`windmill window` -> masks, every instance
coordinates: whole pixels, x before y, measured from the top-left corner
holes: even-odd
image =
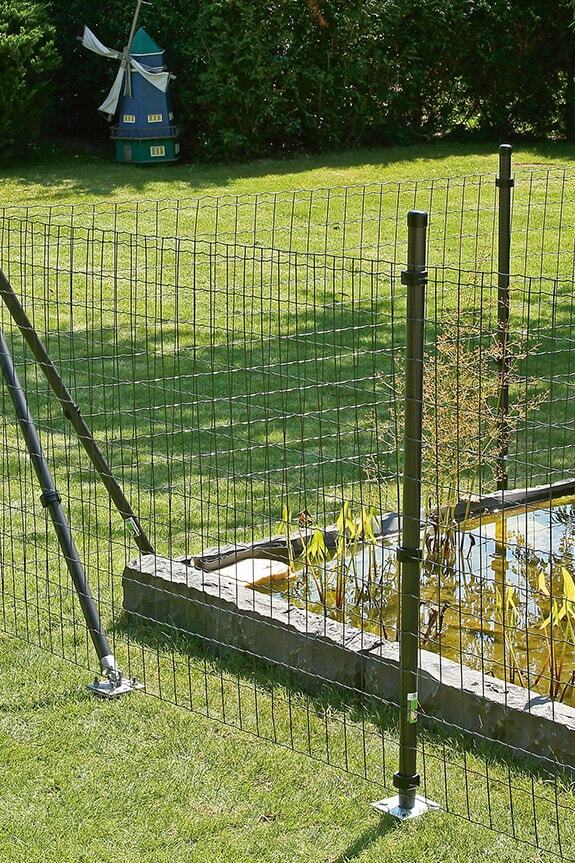
[[[123,118],[124,123],[128,123],[132,124],[136,122],[136,118],[135,115],[131,114],[125,114],[124,113]]]
[[[151,146],[150,151],[151,156],[154,157],[160,157],[165,156],[165,146]]]
[[[151,123],[161,123],[163,120],[163,115],[161,114],[148,114],[148,122]]]
[[[169,118],[172,122],[174,118],[174,115],[173,111],[170,111],[169,116]]]

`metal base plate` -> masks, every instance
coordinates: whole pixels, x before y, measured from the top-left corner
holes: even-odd
[[[87,685],[88,690],[98,697],[109,699],[116,698],[121,696],[144,688],[144,685],[131,678],[121,678],[120,681],[114,681],[109,678],[101,679],[97,677],[92,683]]]
[[[402,821],[415,818],[426,813],[426,812],[439,809],[438,804],[424,797],[416,795],[413,808],[407,809],[399,805],[399,796],[395,796],[378,801],[371,804],[373,808],[380,812]]]

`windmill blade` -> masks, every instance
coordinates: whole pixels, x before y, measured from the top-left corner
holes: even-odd
[[[99,106],[98,110],[110,118],[112,118],[116,113],[122,89],[124,79],[125,71],[124,65],[122,64],[119,69],[111,89],[105,101]]]
[[[82,40],[82,45],[93,52],[110,59],[121,59],[123,54],[113,49],[108,48],[100,42],[92,31],[85,25]]]
[[[162,92],[166,92],[169,82],[171,76],[169,72],[156,72],[148,70],[141,64],[133,58],[130,58],[131,67],[136,71],[151,84]]]

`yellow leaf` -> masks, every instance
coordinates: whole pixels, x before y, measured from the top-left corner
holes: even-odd
[[[375,542],[375,537],[373,527],[373,520],[375,513],[374,506],[368,509],[364,507],[362,510],[362,526],[364,539],[369,542]]]
[[[346,500],[343,505],[339,513],[336,525],[339,534],[344,534],[347,521],[347,509],[349,508],[349,504]]]
[[[507,587],[507,595],[506,600],[508,605],[514,608],[517,606],[515,591],[513,587]]]
[[[309,564],[320,563],[326,560],[328,555],[328,551],[322,531],[320,529],[316,529],[305,548],[305,556]]]
[[[563,580],[563,592],[566,599],[571,603],[575,602],[575,583],[571,574],[563,565],[561,569]]]

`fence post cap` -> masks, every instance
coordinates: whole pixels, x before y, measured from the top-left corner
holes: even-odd
[[[408,227],[423,227],[427,226],[428,220],[428,211],[410,210],[407,215],[407,223]]]
[[[497,185],[501,186],[503,184],[499,180],[510,180],[511,174],[512,146],[509,144],[501,144],[499,147],[499,172],[500,176],[498,179]]]

